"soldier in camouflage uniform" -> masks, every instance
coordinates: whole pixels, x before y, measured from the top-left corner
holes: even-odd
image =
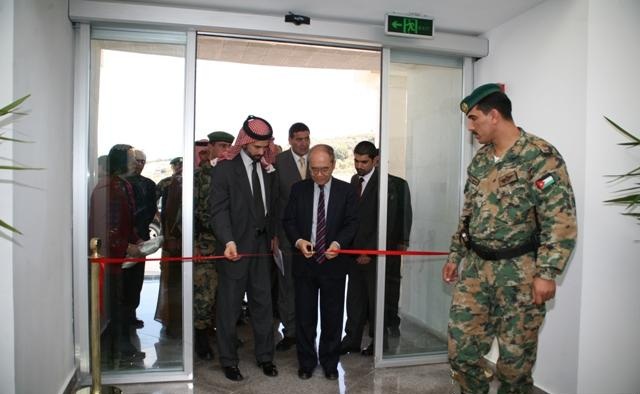
[[[511,117],[511,103],[498,84],[487,84],[478,88],[461,102],[461,109],[467,116],[469,129],[483,146],[477,153],[468,168],[463,211],[457,231],[453,236],[448,260],[443,269],[443,280],[448,283],[455,282],[449,321],[449,359],[454,379],[458,381],[462,393],[488,393],[491,374],[483,357],[490,349],[494,336],[498,341],[500,355],[497,364],[497,377],[501,383],[498,393],[531,393],[533,386],[531,371],[536,359],[538,331],[545,317],[545,302],[555,296],[555,278],[562,273],[574,247],[577,231],[574,197],[565,163],[556,149],[547,142],[517,127]],[[465,262],[458,277],[458,266],[464,258]]]
[[[200,161],[199,166],[194,173],[194,256],[210,256],[214,254],[216,240],[213,232],[209,204],[211,193],[211,174],[212,166],[208,158],[215,160],[225,152],[233,141],[234,137],[230,134],[223,132],[213,132],[208,135],[209,139],[206,143],[208,152],[207,159]],[[200,260],[193,265],[193,304],[194,326],[194,342],[196,354],[202,359],[209,360],[213,358],[213,351],[210,346],[209,333],[214,327],[215,294],[217,288],[218,278],[214,263],[215,260]]]

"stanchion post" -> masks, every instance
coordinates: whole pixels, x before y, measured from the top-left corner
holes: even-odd
[[[90,251],[89,261],[90,269],[90,295],[90,353],[91,365],[92,385],[87,387],[83,387],[76,391],[76,394],[122,394],[121,390],[114,386],[103,386],[101,382],[101,360],[100,337],[101,326],[100,321],[100,307],[99,303],[100,297],[100,288],[99,284],[100,264],[93,261],[98,258],[102,257],[99,253],[102,241],[98,238],[92,238],[89,245]]]

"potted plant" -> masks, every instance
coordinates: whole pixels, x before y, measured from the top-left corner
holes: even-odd
[[[640,176],[640,167],[636,167],[636,168],[622,175],[612,175],[613,179],[612,182],[623,181],[635,181],[633,186],[622,189],[616,191],[617,194],[622,194],[621,196],[604,201],[608,203],[626,205],[625,212],[622,214],[634,217],[636,220],[640,220],[640,212],[637,211],[638,206],[640,206],[640,182],[636,182]],[[640,139],[629,132],[605,116],[605,119],[631,141],[620,143],[618,145],[634,147],[640,146]]]
[[[19,106],[31,95],[27,95],[21,98],[20,98],[0,109],[0,126],[3,127],[13,122],[12,117],[16,115],[24,115],[24,113],[17,112]],[[11,171],[18,170],[24,170],[37,169],[28,167],[16,165],[5,165],[0,165],[0,170],[7,170]],[[7,142],[27,143],[30,142],[17,139],[6,137],[4,132],[0,132],[0,143]],[[15,233],[21,234],[20,231],[3,220],[0,219],[0,227],[11,231]]]

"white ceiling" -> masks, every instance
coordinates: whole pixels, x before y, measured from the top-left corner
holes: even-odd
[[[502,24],[516,16],[541,3],[546,0],[270,0],[121,0],[119,1],[174,5],[223,11],[284,16],[289,11],[311,17],[311,24],[316,19],[347,21],[384,25],[384,14],[391,12],[424,14],[434,17],[436,31],[478,35]]]

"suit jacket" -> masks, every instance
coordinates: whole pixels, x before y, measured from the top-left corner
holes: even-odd
[[[403,179],[389,174],[388,179],[387,204],[387,247],[392,250],[397,249],[398,243],[409,245],[410,234],[412,223],[412,210],[410,192],[407,182]],[[353,243],[354,248],[361,249],[376,249],[378,245],[379,178],[379,171],[376,167],[358,202],[360,225]],[[351,183],[356,191],[358,187],[359,179],[357,174],[352,177]]]
[[[343,181],[332,178],[326,216],[326,241],[327,247],[334,241],[338,242],[342,249],[349,248],[356,233],[358,226],[356,195],[352,186]],[[310,240],[311,236],[314,211],[313,206],[314,183],[312,178],[293,184],[282,223],[287,236],[292,245],[299,239]],[[315,275],[342,276],[346,274],[348,269],[349,257],[340,255],[321,264],[317,264],[313,258],[308,259],[298,252],[294,256],[293,272],[294,276]]]
[[[253,201],[250,182],[240,154],[232,160],[225,160],[220,162],[212,169],[212,191],[210,207],[214,233],[220,247],[216,249],[222,254],[227,243],[233,240],[236,244],[238,253],[254,253],[258,247],[256,216]],[[267,213],[265,221],[266,225],[266,235],[269,240],[274,236],[275,228],[274,214],[277,210],[275,206],[277,196],[276,179],[274,173],[267,173],[263,168],[263,175]],[[234,263],[223,259],[217,264],[218,270],[236,279],[246,275],[248,268],[248,258],[242,258]]]
[[[379,176],[378,169],[375,167],[374,172],[358,200],[358,205],[359,227],[353,242],[353,247],[357,249],[377,249],[378,243],[378,222],[379,200]],[[351,184],[357,192],[359,181],[359,177],[356,173],[351,180]]]
[[[412,228],[412,209],[410,192],[408,184],[404,179],[389,174],[388,182],[387,237],[387,247],[392,250],[397,249],[398,244],[409,245],[411,228]]]
[[[283,216],[288,201],[291,188],[293,184],[302,180],[298,168],[298,163],[296,163],[290,148],[276,156],[275,165],[278,190],[278,202],[277,204],[279,216],[277,223],[277,235],[286,245],[288,240],[281,225]],[[308,167],[307,165],[307,178],[309,178]]]

